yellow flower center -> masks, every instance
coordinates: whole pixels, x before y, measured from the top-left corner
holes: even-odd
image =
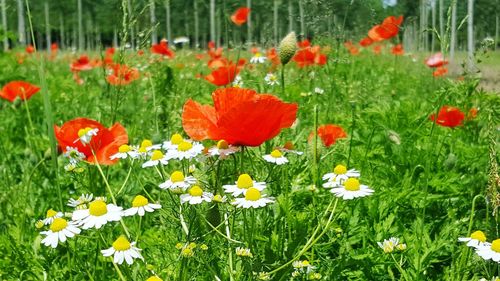
[[[93,129],[89,127],[85,127],[87,128],[81,129],[78,131],[78,136],[81,137],[85,135],[91,130]]]
[[[219,140],[221,141],[218,141],[217,146],[218,149],[228,149],[229,145],[228,145],[227,141],[223,140]]]
[[[485,242],[486,241],[486,237],[484,233],[481,231],[476,231],[471,234],[470,238],[477,240],[481,242]]]
[[[294,150],[294,145],[291,141],[287,141],[284,146],[284,148],[290,150]]]
[[[263,55],[259,52],[258,52],[256,53],[255,53],[254,57],[259,58]]]
[[[247,174],[243,174],[239,176],[237,182],[237,187],[241,189],[245,189],[249,188],[253,186],[253,181],[251,177]]]
[[[50,226],[50,230],[53,232],[58,232],[66,228],[68,224],[66,220],[62,218],[57,218],[56,217]]]
[[[119,148],[119,152],[122,153],[126,153],[130,151],[131,149],[132,148],[128,145],[124,144],[125,145],[121,145]]]
[[[141,142],[141,149],[142,147],[146,148],[149,147],[153,145],[151,140],[145,139]]]
[[[181,151],[185,152],[186,151],[190,150],[193,146],[190,142],[187,142],[183,141],[179,144],[178,145],[178,150]]]
[[[270,155],[274,158],[278,158],[282,157],[282,153],[278,150],[276,149],[272,151]]]
[[[150,277],[145,281],[161,281],[163,280],[156,276],[152,276]]]
[[[251,187],[246,191],[245,198],[246,200],[251,201],[256,201],[260,199],[261,198],[261,194],[259,190],[255,188]]]
[[[189,190],[189,194],[192,196],[198,197],[202,196],[203,192],[202,188],[200,186],[196,185],[192,187]]]
[[[132,202],[132,206],[135,207],[142,207],[148,204],[148,199],[141,195],[137,195],[133,200]]]
[[[334,173],[338,175],[345,174],[347,172],[347,168],[343,165],[337,165],[334,169]]]
[[[178,171],[174,171],[171,175],[170,179],[173,183],[180,182],[184,181],[185,178],[182,172]]]
[[[344,186],[346,190],[351,191],[356,191],[360,189],[360,183],[358,179],[354,178],[349,178],[344,182]]]
[[[162,152],[158,150],[156,150],[152,153],[151,160],[153,160],[154,161],[162,159],[164,156]]]
[[[112,245],[115,250],[118,251],[124,251],[130,249],[131,246],[130,243],[125,236],[122,235],[117,239],[113,243]]]
[[[96,200],[90,203],[89,204],[89,214],[93,216],[101,216],[107,213],[107,206],[105,202],[101,200]]]
[[[500,239],[497,239],[493,241],[491,245],[491,249],[496,252],[499,253],[500,253]]]
[[[142,147],[142,146],[137,150],[141,153],[146,153],[147,151],[146,147]]]
[[[179,145],[182,141],[183,143],[183,137],[179,134],[173,134],[171,137],[170,141],[172,144]]]
[[[46,217],[49,218],[53,217],[58,213],[52,209],[49,209],[46,214]]]

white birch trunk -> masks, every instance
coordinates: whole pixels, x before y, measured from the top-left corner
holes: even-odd
[[[18,42],[22,45],[24,46],[26,43],[26,31],[25,26],[24,9],[24,5],[22,0],[17,0],[18,10]]]
[[[131,0],[127,0],[128,20],[129,25],[130,29],[130,34],[131,48],[135,50],[136,45],[135,30],[134,28],[135,24],[132,24],[133,20],[133,13]]]
[[[7,26],[6,7],[5,0],[1,0],[1,7],[2,23],[2,27],[5,32],[7,32],[8,28]],[[3,47],[4,51],[7,51],[9,48],[9,42],[7,36],[5,36],[5,38],[3,40]]]
[[[210,21],[209,19],[210,25],[210,41],[215,42],[216,40],[215,15],[215,0],[210,0],[210,8],[209,13]]]
[[[495,50],[498,49],[499,32],[499,17],[497,13],[496,17],[496,21],[495,36],[495,44],[494,46]]]
[[[291,0],[289,0],[288,9],[288,32],[292,32],[293,30],[293,5]]]
[[[252,23],[251,19],[252,13],[251,11],[248,17],[247,24],[247,39],[248,47],[250,47],[252,43]],[[251,0],[247,0],[247,7],[251,9],[252,2]]]
[[[170,0],[166,0],[165,4],[166,18],[166,36],[169,43],[170,44],[172,44],[171,29],[171,22],[170,5]]]
[[[278,24],[278,16],[279,0],[274,0],[273,19],[274,43],[277,44],[279,43],[279,39]]]
[[[432,23],[431,21],[432,26],[431,39],[431,52],[434,53],[436,40],[436,35],[435,31],[437,30],[436,25],[436,9],[437,1],[435,0],[431,0],[431,17]]]
[[[453,63],[454,59],[456,44],[456,9],[457,3],[455,0],[452,2],[451,19],[451,27],[450,46],[450,55],[449,60],[451,65]]]
[[[45,30],[46,36],[46,40],[47,52],[51,53],[51,31],[49,13],[49,5],[48,1],[45,1],[44,4],[45,15],[45,19],[46,31]]]
[[[193,6],[194,20],[194,44],[195,48],[198,48],[199,46],[199,22],[198,5],[197,0],[194,0],[193,2],[194,8]]]
[[[152,29],[151,38],[152,44],[157,44],[157,36],[156,23],[155,4],[154,0],[151,0],[150,3],[150,21]]]
[[[304,13],[303,0],[299,0],[299,6],[300,24],[301,30],[302,40],[306,38],[307,34],[307,32],[305,26],[305,17]]]
[[[118,47],[118,37],[116,28],[114,28],[113,33],[113,47]]]
[[[471,73],[473,71],[475,67],[474,58],[474,43],[473,24],[474,2],[474,0],[468,0],[468,10],[467,8],[468,16],[467,22],[468,24],[467,33],[468,65],[468,69]]]
[[[439,33],[441,40],[443,40],[444,32],[444,25],[445,21],[444,16],[444,2],[443,0],[439,0]]]
[[[66,44],[65,43],[65,34],[64,21],[62,13],[60,16],[60,39],[59,45],[60,43],[60,48],[65,48]]]
[[[78,0],[78,4],[77,2],[78,8],[78,48],[79,50],[83,50],[85,45],[84,39],[83,28],[82,6],[82,0]]]

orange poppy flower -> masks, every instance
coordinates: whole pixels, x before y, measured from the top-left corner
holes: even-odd
[[[151,49],[150,49],[152,53],[159,54],[167,57],[172,59],[173,58],[175,57],[175,53],[168,47],[168,42],[166,39],[162,39],[159,44],[156,44],[152,45]]]
[[[21,81],[11,81],[5,85],[0,91],[0,97],[1,97],[12,102],[18,97],[22,100],[27,100],[31,98],[31,96],[39,92],[40,88],[34,85],[27,82]]]
[[[56,43],[52,43],[50,49],[51,47],[51,51],[55,52],[56,51],[59,49],[58,46],[58,44]]]
[[[54,125],[54,132],[60,148],[64,153],[68,147],[73,147],[77,148],[79,152],[83,153],[86,157],[86,161],[92,164],[96,161],[101,165],[111,165],[117,162],[117,159],[111,161],[109,157],[118,152],[118,148],[122,145],[128,143],[128,136],[124,127],[120,124],[116,123],[109,129],[105,127],[97,121],[85,118],[77,118],[63,124],[61,127]],[[79,140],[79,131],[87,129],[98,129],[97,134],[93,136],[89,143],[85,145]],[[92,152],[94,150],[95,158]]]
[[[330,147],[332,145],[336,143],[337,139],[344,138],[348,137],[347,136],[347,135],[343,128],[337,125],[331,124],[325,124],[327,125],[322,125],[318,127],[317,132],[318,136],[326,147]],[[314,132],[310,132],[312,133],[309,136],[309,142],[314,136]]]
[[[444,76],[448,71],[449,70],[445,67],[441,66],[442,67],[437,67],[435,71],[433,72],[433,76],[436,77]]]
[[[441,126],[448,127],[455,127],[461,125],[463,121],[465,116],[463,112],[461,112],[458,108],[450,106],[444,105],[440,110],[436,120],[435,114],[432,114],[429,118],[437,124]]]
[[[33,45],[29,44],[25,49],[26,53],[31,54],[35,52],[35,49]]]
[[[433,68],[442,66],[448,64],[448,61],[445,60],[442,54],[442,53],[439,52],[431,56],[425,60],[426,65]]]
[[[240,26],[245,23],[248,19],[248,16],[250,12],[250,8],[244,7],[237,9],[234,14],[230,17],[232,22],[237,25]]]
[[[397,18],[393,16],[388,16],[382,23],[382,24],[374,26],[368,33],[368,36],[375,42],[377,42],[389,39],[396,36],[397,35],[399,31],[399,27],[401,24],[403,20],[403,16],[400,16]]]
[[[392,54],[400,56],[400,55],[404,55],[404,50],[402,44],[398,44],[394,46],[393,46],[391,50],[391,52]]]
[[[192,139],[200,141],[205,139],[218,140],[224,140],[233,145],[258,146],[264,142],[277,136],[282,129],[291,127],[296,118],[296,114],[298,109],[298,105],[294,103],[285,103],[275,96],[268,94],[259,94],[250,89],[236,88],[222,88],[216,90],[212,95],[214,106],[206,105],[202,105],[190,99],[184,104],[182,116],[182,121],[184,130]]]
[[[116,86],[120,86],[127,85],[134,81],[138,79],[140,75],[138,69],[134,68],[131,68],[125,65],[116,64],[112,66],[113,73],[107,76],[107,81],[112,85]]]
[[[81,55],[77,60],[73,62],[70,66],[71,71],[84,71],[91,70],[93,67],[92,63],[87,55]]]
[[[366,37],[362,39],[361,39],[359,43],[362,47],[366,47],[370,45],[374,42],[370,37]]]

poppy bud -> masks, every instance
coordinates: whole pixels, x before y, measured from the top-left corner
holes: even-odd
[[[297,41],[296,37],[295,32],[291,32],[284,38],[282,40],[279,45],[278,50],[279,48],[279,55],[282,65],[286,65],[291,59],[294,55],[297,49]]]

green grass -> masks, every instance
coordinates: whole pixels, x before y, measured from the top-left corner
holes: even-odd
[[[456,239],[476,230],[484,230],[490,242],[500,236],[490,200],[486,200],[490,165],[499,159],[489,149],[497,150],[499,97],[497,93],[477,90],[477,81],[471,78],[461,81],[444,78],[434,79],[419,57],[414,63],[409,57],[377,56],[367,53],[352,57],[343,50],[333,50],[326,66],[298,69],[292,65],[287,67],[285,101],[299,103],[298,123],[261,147],[249,148],[233,160],[197,162],[194,174],[208,190],[213,191],[236,180],[238,172],[246,172],[259,181],[267,180],[269,193],[276,198],[277,203],[261,209],[244,211],[236,210],[228,204],[183,205],[183,219],[179,216],[178,197],[158,188],[162,180],[154,169],[142,169],[139,162],[122,162],[102,169],[120,206],[129,207],[135,194],[148,194],[163,205],[162,209],[140,219],[133,217],[123,219],[134,241],[139,237],[138,247],[143,249],[144,262],[118,266],[125,280],[146,280],[154,272],[164,280],[213,280],[216,275],[222,280],[256,280],[254,273],[271,272],[295,258],[309,261],[324,280],[476,280],[500,275],[497,263],[483,260]],[[42,237],[35,225],[50,208],[71,213],[70,206],[60,210],[58,186],[62,189],[63,202],[89,192],[97,196],[109,196],[103,179],[95,165],[86,165],[84,172],[77,174],[63,171],[65,160],[59,155],[57,172],[51,159],[49,136],[45,124],[43,96],[37,93],[28,103],[35,130],[30,129],[23,102],[0,101],[0,266],[0,280],[121,280],[111,260],[102,256],[100,250],[108,248],[124,231],[119,222],[109,223],[99,230],[88,230],[53,249],[40,244]],[[181,123],[182,106],[189,97],[203,104],[212,104],[211,94],[216,88],[195,75],[208,73],[205,63],[195,60],[193,51],[181,51],[175,59],[149,64],[149,55],[139,57],[131,52],[125,53],[124,62],[131,66],[144,67],[140,79],[128,86],[117,88],[107,84],[100,68],[81,74],[86,84],[76,85],[69,70],[72,55],[62,52],[57,60],[46,62],[44,68],[54,121],[58,125],[77,117],[93,118],[108,127],[119,121],[127,130],[130,142],[137,145],[144,139],[152,139],[155,144],[168,139],[174,133],[183,133]],[[321,176],[338,164],[347,164],[350,150],[349,167],[361,171],[361,182],[376,190],[372,196],[349,201],[338,200],[334,214],[328,222],[334,196],[321,186]],[[12,80],[24,80],[39,85],[38,60],[33,57],[19,65],[11,54],[0,54],[0,86]],[[313,162],[313,144],[307,140],[314,127],[314,107],[318,107],[318,124],[332,123],[342,126],[349,135],[329,148],[320,147],[318,164]],[[453,129],[433,125],[428,116],[445,104],[456,106],[466,112],[473,107],[480,109],[477,118]],[[242,70],[244,87],[279,95],[280,86],[266,86],[263,79],[270,66],[266,64]],[[290,163],[274,168],[260,157],[291,139],[298,150],[306,152],[301,156],[288,155]],[[405,251],[386,254],[376,244],[394,235],[408,246]],[[175,244],[197,242],[193,258],[182,257]],[[291,280],[294,269],[290,264],[272,275],[272,280]],[[231,241],[226,238],[226,224],[214,231],[207,222],[217,225],[224,217],[228,213]],[[246,258],[235,255],[235,247],[249,247],[254,257]],[[172,161],[162,172],[169,174],[188,165]],[[315,87],[325,89],[324,95],[301,96]],[[312,243],[307,244],[319,224],[315,237],[324,234]],[[182,228],[181,219],[190,231],[188,237]],[[207,245],[209,250],[200,250],[201,244]],[[306,280],[303,275],[292,280]],[[126,178],[126,186],[118,192]]]

